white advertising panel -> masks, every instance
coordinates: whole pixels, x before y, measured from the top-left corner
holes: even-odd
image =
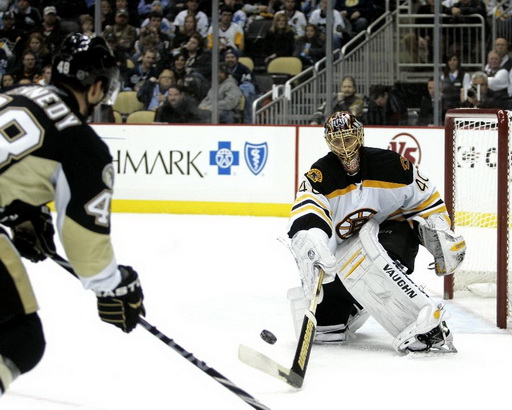
[[[444,128],[433,127],[429,128],[411,127],[405,128],[390,128],[365,126],[365,145],[378,148],[390,149],[399,153],[408,159],[421,170],[422,174],[434,182],[440,192],[444,194]],[[323,136],[323,127],[308,126],[299,128],[299,150],[300,154],[298,166],[299,176],[307,172],[315,161],[329,152]]]
[[[255,127],[233,126],[174,126],[160,124],[152,125],[97,125],[93,127],[109,146],[116,172],[115,199],[224,202],[289,203],[293,200],[293,192],[296,127]]]

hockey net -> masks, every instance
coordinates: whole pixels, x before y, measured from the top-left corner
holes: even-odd
[[[512,312],[511,304],[512,298],[511,249],[509,245],[511,226],[510,201],[510,166],[511,162],[510,135],[512,128],[512,112],[503,110],[465,109],[449,110],[445,118],[445,199],[456,233],[464,235],[467,245],[466,257],[459,270],[453,275],[445,278],[445,298],[457,297],[458,292],[468,291],[481,296],[496,298],[496,319],[498,328],[506,328]]]

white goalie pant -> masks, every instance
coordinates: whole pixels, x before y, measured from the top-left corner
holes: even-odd
[[[371,220],[365,224],[357,235],[343,242],[336,251],[336,257],[339,269],[338,274],[343,284],[352,295],[371,315],[385,330],[395,338],[393,345],[395,349],[399,351],[403,350],[403,344],[418,334],[426,333],[439,325],[445,312],[441,305],[436,305],[423,290],[414,283],[404,272],[403,267],[396,265],[378,241],[379,224],[375,221]]]

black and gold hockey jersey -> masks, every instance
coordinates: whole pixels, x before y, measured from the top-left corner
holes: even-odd
[[[300,230],[306,230],[315,227],[324,230],[331,239],[335,238],[338,244],[357,232],[370,218],[374,218],[379,224],[386,220],[407,220],[415,216],[425,218],[434,213],[442,213],[448,218],[446,207],[437,190],[430,180],[419,172],[407,159],[392,151],[362,146],[360,170],[355,176],[347,175],[338,157],[331,152],[316,162],[301,180],[290,218],[288,235],[291,237]]]
[[[18,87],[0,95],[0,213],[3,217],[16,213],[16,204],[20,201],[27,204],[38,206],[54,201],[57,213],[56,228],[67,257],[85,287],[97,290],[109,290],[118,285],[120,278],[110,238],[110,212],[114,175],[111,156],[107,146],[87,123],[80,113],[76,100],[60,89],[36,85],[28,85]]]

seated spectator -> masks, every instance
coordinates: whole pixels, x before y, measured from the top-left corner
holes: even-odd
[[[232,22],[240,26],[244,31],[247,26],[247,15],[242,9],[243,6],[242,1],[236,0],[223,0],[223,4],[232,8],[233,12]]]
[[[42,23],[33,31],[41,33],[44,42],[49,52],[53,55],[61,44],[63,40],[68,33],[68,31],[64,30],[61,25],[61,20],[57,13],[56,7],[52,6],[48,6],[43,9]]]
[[[205,111],[205,115],[211,120],[211,113],[213,104],[216,103],[218,110],[220,123],[235,123],[235,112],[239,104],[243,94],[236,82],[229,74],[225,64],[220,64],[218,74],[218,79],[219,83],[218,90],[218,95],[214,97],[212,88],[208,91],[207,96],[203,99],[199,105],[199,109]]]
[[[160,74],[158,78],[152,77],[146,79],[142,86],[137,92],[137,99],[142,102],[145,110],[156,110],[164,101],[166,97],[170,86],[175,84],[174,73],[169,69],[164,69]]]
[[[134,68],[128,69],[125,75],[123,83],[123,90],[129,90],[138,91],[147,78],[157,77],[157,71],[155,66],[156,60],[156,51],[152,49],[146,49],[144,52],[140,61],[135,63]]]
[[[287,17],[283,14],[275,15],[272,25],[266,35],[264,41],[264,48],[266,55],[264,62],[268,65],[271,61],[277,57],[289,56],[293,56],[295,48],[295,41],[294,32],[288,24]]]
[[[184,80],[187,74],[186,65],[186,56],[182,53],[178,53],[174,58],[173,62],[171,66],[171,70],[173,71],[177,85],[181,87],[184,85]]]
[[[341,111],[349,111],[360,120],[362,120],[364,107],[364,96],[360,94],[356,93],[356,82],[354,78],[350,76],[345,76],[342,80],[340,91],[337,96],[332,107],[332,112]],[[310,121],[310,125],[323,125],[330,114],[326,115],[326,104],[325,102],[319,106]]]
[[[33,83],[34,77],[39,74],[39,70],[37,69],[36,62],[36,56],[32,51],[28,50],[23,53],[20,64],[13,71],[13,73],[17,83],[24,79],[28,80]]]
[[[80,19],[80,31],[81,33],[90,37],[94,37],[95,35],[94,22],[94,18],[90,15],[87,14],[85,15],[80,16],[79,21]]]
[[[334,8],[340,12],[341,16],[349,21],[352,27],[352,35],[355,35],[367,28],[373,17],[373,10],[374,0],[336,0]]]
[[[505,69],[500,67],[501,62],[501,58],[499,54],[493,50],[488,53],[487,63],[483,70],[487,74],[488,80],[488,85],[490,89],[494,92],[495,98],[508,99],[508,89],[510,84],[509,79],[509,72]]]
[[[334,50],[341,48],[342,45],[349,41],[351,34],[351,29],[341,15],[339,11],[333,8],[332,12],[333,14],[333,38],[332,45]],[[321,33],[322,42],[326,40],[327,8],[327,0],[320,0],[320,7],[312,11],[308,21],[309,23],[314,24],[318,27]]]
[[[254,102],[256,95],[256,88],[252,72],[249,68],[238,61],[239,57],[238,51],[229,48],[224,55],[224,60],[227,71],[232,78],[235,79],[245,98],[244,119],[244,123],[252,123],[252,103]]]
[[[508,103],[500,98],[496,98],[495,93],[489,87],[487,74],[483,72],[476,72],[471,76],[472,86],[470,89],[465,89],[461,90],[461,108],[495,108],[508,109]]]
[[[321,41],[320,37],[320,33],[316,25],[308,23],[305,28],[305,35],[297,39],[295,49],[294,56],[300,58],[304,68],[306,68],[313,65],[320,60],[325,57],[325,42]]]
[[[202,76],[206,80],[211,81],[211,64],[212,58],[210,50],[204,50],[204,38],[198,33],[194,33],[190,38],[185,47],[180,51],[185,55],[187,60],[186,63],[187,75],[193,72]]]
[[[51,63],[45,66],[44,66],[40,74],[41,75],[36,76],[34,82],[41,85],[49,85],[51,82],[52,67]]]
[[[181,49],[185,47],[188,41],[193,34],[197,33],[197,23],[195,18],[193,15],[189,15],[184,18],[183,24],[179,26],[175,26],[175,32],[174,37],[172,40],[172,44],[173,52],[180,52]]]
[[[227,6],[222,6],[220,12],[219,35],[219,53],[221,54],[228,48],[237,49],[240,53],[244,48],[244,33],[242,28],[236,24],[232,22],[233,11],[231,7]],[[211,50],[213,47],[213,26],[210,26],[207,35],[207,48]]]
[[[150,25],[152,19],[157,18],[160,20],[158,26],[161,32],[162,32],[171,39],[172,39],[174,31],[174,25],[164,16],[161,1],[156,0],[151,3],[151,10],[150,12],[140,25],[141,30],[146,27]],[[156,25],[155,21],[153,21],[152,25]]]
[[[176,85],[171,85],[168,90],[167,96],[164,102],[158,108],[155,115],[155,122],[174,123],[178,124],[189,123],[203,123],[207,120],[206,116],[202,115],[195,100],[184,93],[180,87]]]
[[[505,69],[510,72],[512,65],[512,59],[510,55],[509,45],[509,41],[505,38],[501,37],[497,37],[494,43],[494,51],[500,55],[501,59],[500,67]]]
[[[408,125],[408,115],[407,106],[397,92],[390,87],[382,85],[378,85],[371,88],[368,109],[364,123],[368,125]]]
[[[186,0],[186,9],[182,11],[177,14],[174,20],[174,25],[178,27],[183,25],[186,15],[193,15],[196,20],[197,31],[201,34],[202,37],[206,37],[209,26],[209,22],[208,17],[203,11],[199,10],[200,3],[199,0]]]
[[[297,0],[284,0],[283,8],[275,13],[276,15],[280,14],[284,14],[288,20],[288,24],[294,32],[296,38],[304,37],[305,33],[305,29],[307,22],[307,20],[303,12],[301,11]]]
[[[3,26],[0,30],[0,41],[5,44],[8,48],[12,56],[16,51],[19,46],[21,49],[21,39],[24,33],[15,26],[15,21],[13,13],[8,11],[3,14],[2,18]]]
[[[139,29],[141,25],[141,18],[138,13],[138,0],[115,0],[114,5],[114,9],[113,16],[117,10],[124,9],[128,10],[128,24]],[[90,13],[91,17],[95,15],[95,12],[93,9]],[[154,6],[155,0],[151,5],[151,9],[156,9]],[[94,0],[86,0],[89,1],[96,1]],[[162,0],[167,1],[169,0]]]
[[[171,46],[172,48],[171,38],[161,30],[162,18],[162,14],[159,12],[151,11],[148,16],[149,24],[141,28],[138,39],[135,44],[135,50],[133,54],[132,59],[136,61],[142,54],[143,50],[150,49],[150,48],[156,51],[156,63],[159,71],[170,66],[172,60],[171,55]]]
[[[427,87],[428,95],[422,97],[420,105],[420,109],[418,113],[418,119],[416,125],[421,126],[427,126],[435,124],[434,117],[434,112],[435,82],[433,76],[427,80]],[[438,124],[442,126],[446,111],[446,105],[445,107],[446,100],[441,99],[440,116]],[[442,89],[441,87],[439,94],[441,96]]]
[[[460,106],[460,92],[462,88],[471,88],[471,79],[469,74],[461,67],[459,58],[457,54],[449,54],[441,76],[442,90],[442,96],[444,103],[446,109],[456,108]]]
[[[52,55],[45,44],[43,35],[38,32],[32,32],[29,36],[25,44],[23,52],[27,51],[31,51],[34,55],[36,59],[36,70],[41,72],[43,67],[51,63],[52,59]]]
[[[108,26],[113,26],[115,23],[115,11],[110,1],[108,0],[102,0],[101,3],[101,15],[100,15],[102,34]],[[95,15],[93,11],[91,15]],[[105,34],[103,36],[106,38]]]
[[[0,91],[4,92],[3,91],[12,86],[15,84],[15,78],[13,74],[8,72],[7,72],[2,75],[0,86]]]
[[[27,35],[31,32],[37,27],[41,24],[41,15],[37,7],[32,6],[32,0],[15,0],[13,8],[11,9],[13,13],[16,27],[24,34]]]
[[[135,50],[134,47],[138,37],[138,33],[136,28],[128,24],[128,11],[125,9],[120,9],[116,11],[115,20],[115,24],[111,26],[107,26],[102,34],[106,39],[110,34],[114,34],[117,38],[117,43],[116,48],[125,55],[125,59],[129,58],[133,55]]]

